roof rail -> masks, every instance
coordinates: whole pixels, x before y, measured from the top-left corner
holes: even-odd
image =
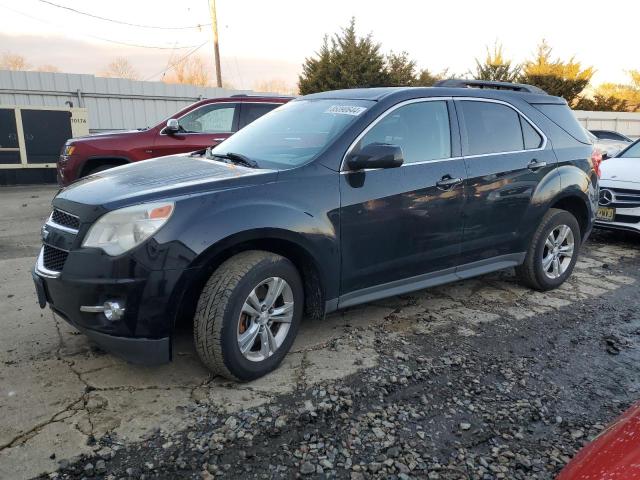
[[[470,88],[507,90],[525,93],[542,94],[547,95],[547,92],[535,86],[523,84],[506,82],[477,80],[455,79],[448,79],[439,81],[434,84],[435,87]]]

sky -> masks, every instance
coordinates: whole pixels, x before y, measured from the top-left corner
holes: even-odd
[[[279,80],[294,86],[305,57],[312,56],[320,47],[324,34],[333,34],[355,17],[357,32],[362,35],[371,34],[385,52],[407,51],[420,67],[436,73],[447,69],[451,72],[464,73],[473,68],[475,57],[484,58],[488,46],[500,41],[507,57],[519,63],[532,55],[541,39],[546,39],[558,57],[574,57],[585,65],[593,65],[597,71],[592,83],[627,81],[626,70],[640,69],[640,59],[634,46],[637,42],[637,28],[614,28],[634,24],[623,19],[637,19],[640,13],[640,1],[609,0],[605,3],[613,14],[603,14],[604,6],[593,8],[579,0],[539,0],[531,2],[459,0],[453,1],[429,1],[325,0],[309,2],[302,0],[216,0],[223,79],[239,89],[252,89],[259,81]],[[194,54],[211,61],[213,56],[211,26],[200,26],[210,22],[208,0],[108,0],[50,0],[54,3],[111,19],[160,28],[124,25],[80,15],[40,0],[0,0],[0,54],[7,52],[23,55],[34,66],[50,64],[70,73],[98,73],[116,56],[128,57],[144,80],[160,80],[170,57],[179,57],[202,45]],[[155,49],[127,46],[122,43],[159,47]]]

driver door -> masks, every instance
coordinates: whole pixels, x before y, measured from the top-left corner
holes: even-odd
[[[461,157],[457,123],[451,101],[422,99],[394,107],[378,118],[353,148],[354,152],[370,143],[387,143],[402,147],[404,163],[401,167],[358,171],[343,171],[340,177],[341,203],[341,241],[342,263],[340,308],[429,286],[430,284],[455,279],[455,269],[459,260],[463,227],[462,209],[465,195],[462,183],[466,177],[464,161]]]
[[[237,131],[240,109],[238,103],[223,102],[204,105],[189,112],[178,119],[181,131],[168,135],[163,129],[157,137],[153,149],[152,157],[190,152],[217,145]]]

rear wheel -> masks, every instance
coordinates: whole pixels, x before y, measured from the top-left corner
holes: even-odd
[[[194,323],[194,334],[196,349],[203,363],[215,373],[234,380],[248,381],[262,376],[276,368],[289,350],[297,333],[303,310],[303,289],[301,279],[294,265],[284,257],[264,251],[247,251],[230,258],[215,271],[203,289],[197,307]]]
[[[518,275],[522,282],[534,289],[543,291],[557,288],[570,276],[577,260],[581,241],[581,232],[576,218],[568,211],[557,209],[550,209],[544,217],[534,235],[523,264],[516,269]]]

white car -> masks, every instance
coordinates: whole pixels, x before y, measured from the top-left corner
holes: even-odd
[[[635,231],[640,233],[640,139],[621,152],[618,156],[602,162],[600,166],[601,172],[599,196],[599,207],[595,225],[600,228]]]
[[[591,142],[596,148],[598,148],[603,155],[603,160],[614,157],[620,152],[631,144],[631,141],[624,141],[603,136],[596,135],[595,132],[604,132],[599,130],[593,131],[594,132],[584,129]]]

